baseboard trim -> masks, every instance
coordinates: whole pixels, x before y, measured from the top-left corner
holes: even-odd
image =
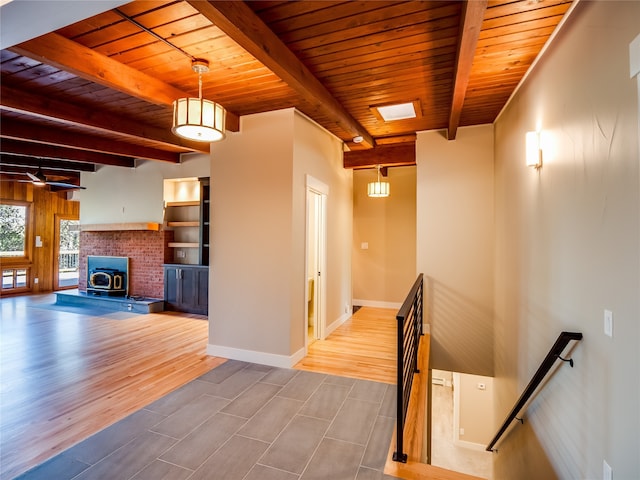
[[[381,308],[400,309],[403,303],[390,302],[376,301],[370,300],[352,299],[352,305],[356,306],[369,307]]]
[[[484,451],[486,450],[486,446],[482,444],[479,444],[467,441],[459,440],[454,440],[453,443],[456,446],[469,449],[471,450],[480,451]]]
[[[304,348],[301,349],[289,356],[263,352],[241,349],[218,345],[208,344],[206,351],[208,355],[213,356],[236,360],[282,368],[291,368],[305,356]]]
[[[325,338],[327,337],[341,325],[352,316],[349,314],[343,314],[343,315],[326,327]]]

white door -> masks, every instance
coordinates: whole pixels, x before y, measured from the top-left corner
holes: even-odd
[[[305,287],[307,311],[305,317],[306,347],[315,340],[324,338],[326,300],[325,295],[326,281],[325,277],[326,253],[326,208],[328,187],[312,177],[307,176],[307,228],[306,283]]]

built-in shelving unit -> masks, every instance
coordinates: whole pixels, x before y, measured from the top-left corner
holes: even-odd
[[[168,243],[168,247],[173,250],[171,256],[174,264],[197,265],[208,265],[209,257],[208,252],[209,246],[208,242],[209,232],[209,178],[189,178],[187,179],[175,179],[165,180],[165,227],[174,230],[174,240]]]
[[[171,252],[172,262],[164,265],[164,291],[165,309],[174,310],[203,314],[208,312],[208,277],[210,225],[209,221],[210,209],[210,201],[209,178],[165,179],[165,228],[174,230],[174,239],[167,244]]]
[[[209,265],[210,235],[210,183],[208,178],[205,179],[200,179],[200,236],[199,241],[200,245],[199,250],[199,263],[202,265]]]

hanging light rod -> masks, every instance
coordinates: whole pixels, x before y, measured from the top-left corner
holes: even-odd
[[[143,25],[137,21],[133,18],[127,15],[118,9],[117,8],[113,10],[115,10],[121,17],[135,25],[139,28],[148,33],[160,41],[164,43],[187,57],[192,60],[192,62],[197,60],[197,58],[173,44],[147,27]]]
[[[190,97],[177,99],[173,103],[174,110],[172,132],[176,135],[189,140],[204,142],[213,142],[221,140],[225,137],[226,110],[218,103],[202,98],[202,74],[209,71],[209,63],[206,59],[197,58],[178,47],[118,9],[114,9],[119,15],[139,28],[182,54],[191,60],[192,70],[198,74],[198,98]]]

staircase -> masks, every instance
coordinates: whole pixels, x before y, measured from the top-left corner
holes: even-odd
[[[428,381],[430,336],[426,333],[420,342],[418,357],[418,369],[423,373],[415,374],[405,425],[404,435],[405,449],[408,458],[406,463],[393,461],[393,455],[396,443],[395,434],[390,446],[384,470],[385,474],[402,479],[413,480],[487,480],[482,478],[453,471],[423,463],[424,453],[424,432],[427,427],[426,411],[428,391],[429,386]]]

